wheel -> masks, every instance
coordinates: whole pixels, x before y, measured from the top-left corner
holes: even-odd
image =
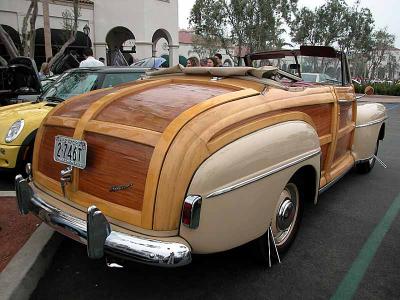
[[[302,204],[301,197],[297,181],[291,180],[286,184],[279,197],[271,223],[272,232],[276,245],[277,249],[280,254],[287,251],[294,240],[298,230],[300,223],[303,209]],[[256,240],[257,255],[263,262],[267,263],[269,255],[268,246],[268,236],[266,232],[265,234]]]
[[[357,172],[361,174],[366,174],[370,172],[373,168],[375,164],[376,160],[375,156],[377,155],[379,146],[379,139],[376,143],[375,151],[374,152],[374,156],[367,160],[357,164],[356,167]]]

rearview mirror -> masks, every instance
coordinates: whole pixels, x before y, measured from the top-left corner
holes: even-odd
[[[356,100],[358,100],[362,98],[367,95],[373,95],[374,93],[374,88],[371,86],[367,86],[364,91],[364,94],[359,96],[356,96]]]
[[[371,86],[367,86],[365,89],[364,93],[366,94],[364,95],[373,95],[374,93],[374,88]]]

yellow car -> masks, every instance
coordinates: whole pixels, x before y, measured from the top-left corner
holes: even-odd
[[[142,68],[122,67],[115,68],[105,67],[103,68],[88,68],[74,69],[66,72],[50,87],[42,94],[37,102],[24,103],[0,107],[0,169],[18,169],[24,166],[26,162],[30,162],[32,157],[34,142],[37,130],[42,121],[48,113],[59,103],[70,97],[88,92],[93,90],[110,87],[123,83],[136,80],[142,76],[147,69]]]

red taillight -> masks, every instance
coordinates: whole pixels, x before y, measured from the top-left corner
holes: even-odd
[[[190,195],[185,198],[183,206],[182,215],[182,223],[186,226],[192,229],[196,229],[199,225],[200,217],[201,204],[202,200],[201,196],[194,195]]]
[[[186,203],[186,201],[183,205],[182,219],[182,223],[187,226],[190,226],[191,214],[192,208],[192,204],[190,203]]]

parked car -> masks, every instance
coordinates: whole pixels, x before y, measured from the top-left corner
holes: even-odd
[[[345,54],[328,47],[302,47],[295,51],[276,53],[284,58],[288,53],[300,61],[302,57],[324,58],[325,63],[332,59],[332,65],[341,69],[341,76],[335,84],[306,83],[299,77],[272,66],[220,68],[184,68],[178,66],[150,73],[150,79],[97,93],[79,96],[56,107],[43,122],[37,134],[32,168],[27,166],[28,177],[16,176],[16,191],[19,209],[22,214],[32,213],[63,234],[86,245],[89,258],[100,258],[106,253],[152,265],[172,267],[190,263],[192,253],[206,254],[228,250],[254,240],[263,262],[271,262],[270,252],[282,253],[287,250],[298,232],[305,201],[317,203],[319,193],[325,190],[356,165],[360,171],[369,172],[374,165],[379,142],[384,137],[386,114],[384,106],[372,103],[360,104],[356,101]],[[245,58],[249,65],[263,59],[269,53],[256,53]]]
[[[31,58],[25,57],[17,57],[10,60],[7,66],[0,66],[0,106],[4,106],[20,100],[25,100],[27,101],[35,99],[42,92],[42,88],[36,66],[35,62]]]
[[[14,169],[22,166],[31,161],[34,142],[39,125],[46,116],[54,107],[68,98],[99,89],[107,88],[138,79],[143,75],[146,69],[125,67],[123,68],[112,68],[105,67],[101,68],[82,68],[69,70],[60,76],[56,81],[46,88],[45,92],[35,102],[24,103],[12,105],[0,108],[0,169]]]
[[[148,58],[145,58],[135,62],[130,66],[136,67],[155,68],[160,68],[165,61],[166,63],[166,59],[162,57],[152,57]]]

